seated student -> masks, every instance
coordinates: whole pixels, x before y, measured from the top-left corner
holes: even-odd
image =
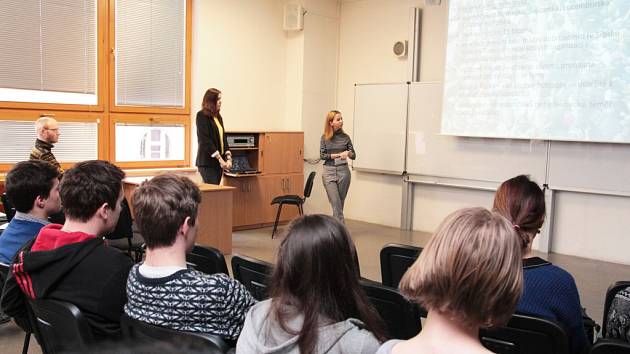
[[[539,317],[555,321],[562,325],[566,331],[569,338],[570,353],[580,353],[586,348],[587,342],[582,317],[582,309],[577,288],[574,279],[567,271],[540,258],[532,256],[532,243],[543,224],[545,216],[545,204],[544,193],[537,184],[524,175],[520,175],[502,183],[496,193],[494,201],[494,209],[510,220],[520,239],[523,254],[524,284],[524,292],[515,312]]]
[[[454,212],[444,220],[418,258],[401,279],[400,290],[408,298],[423,305],[428,311],[428,316],[420,333],[407,341],[393,340],[386,342],[376,354],[435,353],[492,353],[483,347],[478,338],[479,328],[505,324],[512,314],[521,293],[522,285],[521,254],[518,239],[510,223],[498,213],[481,208],[469,208]]]
[[[49,224],[48,217],[53,214],[58,213],[61,209],[61,203],[59,195],[59,173],[56,167],[46,162],[39,160],[18,162],[7,174],[5,181],[5,191],[9,200],[16,210],[15,215],[0,237],[0,263],[10,264],[16,252],[27,242],[34,238],[43,226]]]
[[[605,338],[612,338],[630,342],[630,287],[620,290],[613,299],[608,313],[606,317],[606,333],[603,334]]]
[[[120,319],[126,299],[125,284],[132,262],[128,256],[116,249],[107,246],[102,237],[115,227],[120,213],[123,198],[122,181],[125,172],[106,161],[85,161],[77,164],[65,173],[59,187],[59,192],[66,216],[65,225],[53,224],[45,226],[34,240],[30,241],[17,253],[3,292],[2,309],[10,316],[23,318],[26,314],[24,293],[28,299],[52,299],[66,301],[74,304],[82,311],[93,330],[96,339],[116,339],[120,334]]]
[[[133,202],[138,227],[145,240],[146,246],[146,257],[143,263],[132,268],[127,283],[127,292],[128,302],[125,306],[125,313],[132,318],[155,325],[185,331],[210,333],[221,336],[229,341],[237,339],[243,326],[246,312],[256,301],[242,284],[224,274],[209,275],[192,269],[186,269],[186,253],[193,248],[197,232],[198,206],[201,200],[200,189],[188,178],[165,173],[143,183],[134,193]]]
[[[286,238],[282,241],[277,257],[277,263],[272,277],[270,293],[272,298],[255,305],[247,315],[244,328],[236,348],[236,354],[263,353],[329,353],[333,354],[374,353],[384,338],[384,325],[364,293],[359,282],[359,271],[355,247],[345,227],[333,217],[322,215],[308,215],[297,218],[290,224]]]

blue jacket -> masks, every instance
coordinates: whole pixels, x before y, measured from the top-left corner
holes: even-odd
[[[522,297],[515,312],[551,320],[560,324],[565,330],[569,338],[569,347],[570,353],[580,353],[586,346],[587,341],[584,329],[582,315],[582,309],[576,284],[572,276],[566,271],[539,258],[536,257],[524,260],[524,289]],[[538,266],[528,266],[528,263],[532,263],[536,260],[544,261]]]

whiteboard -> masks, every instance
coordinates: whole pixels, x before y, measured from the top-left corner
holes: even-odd
[[[613,194],[626,195],[630,193],[630,146],[626,144],[616,144],[565,142],[559,142],[553,141],[550,147],[548,182],[549,186],[554,189],[575,189],[596,192],[609,192]]]
[[[546,174],[547,142],[526,140],[481,138],[470,138],[440,135],[443,85],[438,82],[429,82],[425,83],[411,83],[409,91],[409,122],[406,165],[408,174],[413,174],[455,178],[492,182],[500,182],[520,174],[527,174],[540,183],[544,183]]]
[[[353,168],[390,173],[402,174],[405,169],[405,151],[406,137],[408,85],[404,83],[396,83],[394,84],[367,84],[355,85],[355,101],[353,127],[353,142],[357,155],[356,159],[353,163]]]

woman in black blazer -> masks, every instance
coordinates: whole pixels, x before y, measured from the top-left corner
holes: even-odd
[[[202,110],[197,113],[196,119],[198,146],[196,165],[203,179],[204,183],[216,184],[220,184],[223,170],[229,170],[232,166],[232,159],[223,125],[223,121],[220,113],[222,93],[217,89],[210,87],[205,94],[202,103]]]

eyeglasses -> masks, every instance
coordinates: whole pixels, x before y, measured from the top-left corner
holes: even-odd
[[[59,128],[51,128],[53,129],[49,128],[44,128],[47,130],[49,130],[57,132],[59,131]]]

